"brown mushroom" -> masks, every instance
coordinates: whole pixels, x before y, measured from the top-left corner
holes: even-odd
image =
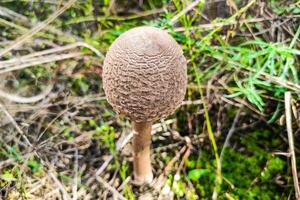
[[[127,116],[132,120],[134,132],[133,143],[133,153],[134,159],[133,163],[135,183],[140,185],[151,182],[153,178],[150,155],[151,133],[152,122],[164,118],[174,112],[176,108],[180,105],[185,95],[187,80],[186,60],[180,47],[177,43],[166,31],[157,28],[144,26],[131,29],[124,33],[115,40],[109,49],[104,61],[103,74],[103,85],[108,101],[117,113]]]

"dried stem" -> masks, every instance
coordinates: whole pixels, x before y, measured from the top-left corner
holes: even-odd
[[[150,153],[151,137],[151,132],[152,122],[145,122],[139,123],[133,122],[134,135],[133,136],[133,153],[134,159],[133,163],[134,173],[134,183],[138,185],[141,185],[151,183],[153,178],[151,163]]]
[[[33,28],[25,34],[15,40],[15,42],[11,45],[3,49],[0,53],[0,57],[1,57],[10,51],[20,46],[26,41],[46,27],[66,10],[73,5],[76,1],[74,0],[70,0],[61,8],[55,12],[47,19],[41,23],[37,26]]]
[[[300,192],[298,179],[296,162],[296,158],[294,149],[294,145],[292,127],[291,108],[291,92],[286,92],[285,95],[285,104],[286,122],[288,136],[289,146],[289,152],[291,156],[291,163],[293,179],[294,183],[295,193],[296,199],[299,200],[300,198]]]

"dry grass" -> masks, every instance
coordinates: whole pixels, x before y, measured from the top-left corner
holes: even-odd
[[[201,63],[204,68],[199,74],[206,74],[205,67],[215,62],[225,67],[225,63],[237,68],[236,72],[218,69],[201,86],[197,82],[193,72],[189,72],[188,95],[177,113],[164,120],[153,125],[153,152],[152,157],[155,179],[151,186],[136,187],[131,184],[131,125],[127,119],[115,115],[105,99],[101,84],[101,68],[106,48],[114,38],[107,38],[116,32],[139,24],[135,20],[148,21],[167,17],[162,15],[163,9],[173,14],[166,26],[173,35],[184,33],[187,37],[211,41],[212,48],[220,38],[209,38],[217,32],[219,37],[234,42],[241,38],[255,39],[259,36],[269,42],[278,42],[293,41],[293,47],[299,45],[299,38],[295,36],[294,27],[299,24],[299,15],[278,16],[260,1],[251,1],[239,9],[231,0],[229,20],[217,21],[208,21],[210,17],[198,12],[200,0],[187,4],[180,9],[176,8],[176,1],[168,3],[161,8],[154,8],[144,11],[117,6],[115,1],[111,1],[100,11],[94,8],[98,18],[91,14],[87,16],[77,16],[74,10],[83,8],[86,2],[78,1],[60,1],[50,0],[47,5],[52,12],[47,14],[45,19],[27,16],[25,12],[17,11],[5,6],[5,2],[0,2],[0,34],[0,198],[9,199],[130,199],[138,196],[142,199],[179,199],[179,195],[174,192],[180,179],[184,182],[184,199],[198,199],[196,184],[187,178],[187,168],[190,155],[200,155],[205,150],[212,152],[208,135],[208,119],[203,117],[205,113],[209,114],[214,132],[210,139],[219,146],[222,161],[225,147],[229,147],[234,133],[239,132],[243,133],[252,128],[267,128],[276,131],[267,121],[271,112],[263,112],[245,97],[235,96],[229,97],[238,87],[232,86],[233,74],[244,77],[256,71],[250,66],[245,66],[232,60],[226,61],[223,56],[216,54],[202,62],[193,46],[189,47],[188,41],[182,41],[191,71],[193,67]],[[263,72],[258,75],[258,79],[286,89],[298,96],[300,87],[297,83]],[[288,137],[280,134],[285,145],[289,142],[292,156],[293,177],[296,183],[296,156],[299,151],[291,142],[293,135],[290,129],[294,124],[289,116],[292,110],[287,110]],[[221,176],[221,162],[215,164],[219,171],[220,182],[214,185],[216,199],[221,181],[235,188],[226,178]],[[276,103],[285,101],[263,90],[262,97]],[[227,110],[239,110],[234,121],[227,117]],[[187,16],[196,16],[187,30],[188,20],[181,18]],[[273,126],[279,126],[285,114],[280,114]],[[280,187],[292,188],[288,183],[275,180]],[[83,36],[77,30],[86,26],[88,30]],[[289,155],[281,150],[287,146],[279,146],[280,152],[273,155]],[[229,199],[234,199],[228,190],[224,195]],[[35,5],[44,6],[38,1],[28,1]],[[198,93],[199,89],[205,91],[202,99]],[[66,25],[63,21],[71,18],[73,22]],[[179,124],[183,117],[187,118],[186,124]],[[299,195],[299,188],[295,183],[296,196]],[[133,23],[127,28],[126,19]],[[299,125],[293,134],[299,134]],[[262,7],[263,11],[256,11],[256,7]],[[296,113],[298,104],[294,103],[294,110]],[[182,126],[186,127],[184,133],[180,132]],[[256,16],[247,20],[246,15]],[[104,38],[100,44],[98,35]],[[257,183],[257,177],[249,187]],[[240,147],[237,142],[231,146]],[[260,31],[255,30],[255,26],[260,27]],[[112,24],[115,30],[108,29]],[[293,4],[299,7],[299,1]],[[203,103],[207,103],[207,108],[203,107]],[[187,196],[189,191],[194,195]],[[91,8],[85,8],[86,13]],[[261,168],[261,174],[266,170]]]

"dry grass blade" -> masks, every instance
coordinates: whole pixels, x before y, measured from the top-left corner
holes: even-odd
[[[19,28],[22,27],[21,24],[26,27],[32,27],[36,25],[37,24],[41,24],[41,22],[37,21],[38,22],[34,22],[29,18],[21,14],[9,9],[5,7],[0,6],[0,16],[2,16],[9,19],[9,20],[13,21],[12,25],[20,24],[18,26]],[[69,38],[71,39],[67,39],[71,41],[76,40],[81,41],[81,38],[78,37],[70,33],[63,32],[63,31],[59,29],[54,27],[54,26],[49,25],[45,27],[45,30],[49,32],[60,36],[61,37]],[[28,31],[27,28],[26,31]]]
[[[10,114],[1,103],[0,106],[1,111],[5,113],[5,114],[9,119],[19,133],[24,139],[29,147],[32,148],[33,148],[33,146],[27,137],[19,126],[14,119]],[[68,200],[71,200],[71,198],[66,191],[63,186],[53,173],[49,171],[48,174],[50,176],[57,186],[61,191],[64,195],[64,198]],[[39,159],[41,163],[45,168],[45,170],[47,165],[45,162],[35,150],[34,153]]]
[[[174,24],[178,21],[180,17],[184,15],[198,5],[202,0],[196,0],[196,1],[192,3],[185,8],[179,13],[176,15],[171,19],[171,23]]]
[[[5,7],[0,6],[0,15],[6,17],[11,20],[13,20],[17,19],[21,21],[26,22],[27,20],[27,18],[22,15],[11,10]]]
[[[104,180],[100,177],[98,176],[97,175],[96,180],[101,183],[104,187],[112,192],[115,197],[118,197],[118,199],[125,200],[127,199],[121,195],[117,190]]]
[[[74,170],[75,173],[74,174],[74,179],[73,179],[74,181],[72,191],[73,189],[73,200],[77,200],[78,196],[77,189],[78,191],[78,186],[77,188],[78,182],[78,151],[76,148],[75,153],[75,157],[74,155],[75,159]]]
[[[240,24],[251,23],[255,23],[267,21],[273,21],[283,19],[289,20],[291,19],[300,18],[300,15],[291,15],[289,16],[276,17],[262,18],[257,18],[241,20],[232,19],[232,20],[224,22],[211,23],[207,24],[203,24],[196,26],[191,27],[190,30],[201,30],[205,31],[214,29],[220,27],[235,25]],[[182,32],[186,30],[184,27],[177,27],[179,28],[175,28],[174,31],[178,32]],[[275,25],[278,26],[280,25]],[[268,31],[270,30],[265,30]]]
[[[47,19],[42,23],[32,29],[26,34],[22,35],[21,37],[17,38],[13,44],[7,47],[3,50],[0,53],[0,57],[1,57],[7,53],[15,48],[20,46],[21,45],[27,40],[43,29],[49,24],[53,21],[67,9],[73,5],[76,1],[75,0],[71,0],[61,8],[54,13]]]
[[[70,53],[54,55],[44,56],[38,57],[27,63],[10,67],[0,70],[0,74],[2,74],[18,70],[26,68],[32,66],[39,65],[52,62],[59,61],[72,58],[78,58],[82,56],[84,54],[80,52],[73,52],[75,53]]]
[[[293,179],[294,183],[295,195],[297,200],[299,200],[300,198],[300,191],[299,186],[297,169],[295,152],[294,147],[294,143],[292,127],[291,106],[291,92],[285,92],[285,112],[287,132],[288,136],[289,148],[289,152],[291,156],[291,163]]]
[[[11,158],[4,161],[1,161],[0,164],[0,171],[7,166],[14,164],[16,162],[14,158]],[[30,158],[33,154],[34,153],[29,153],[22,155],[22,158],[26,160],[26,159]]]
[[[63,194],[64,199],[68,200],[72,200],[71,198],[64,188],[64,187],[54,174],[51,172],[49,172],[48,175],[53,179],[55,183]]]
[[[133,134],[131,131],[130,133],[126,135],[118,141],[116,147],[117,151],[121,150],[130,140],[133,136]],[[102,175],[101,174],[106,168],[111,161],[112,161],[113,157],[111,154],[108,159],[104,162],[98,170],[97,169],[96,176]]]
[[[24,139],[28,146],[33,147],[33,146],[30,142],[29,140],[23,132],[21,128],[18,125],[15,120],[3,105],[0,102],[0,110],[7,116],[10,121],[14,126],[19,133]]]
[[[37,52],[27,55],[17,58],[9,59],[11,60],[0,61],[0,69],[2,69],[7,67],[10,65],[18,65],[23,64],[27,62],[32,61],[35,59],[38,59],[35,57],[43,56],[49,54],[57,53],[68,50],[78,47],[84,47],[89,49],[97,55],[98,57],[103,58],[104,58],[104,55],[98,50],[92,46],[86,43],[82,42],[78,42],[64,46],[58,47]]]
[[[53,87],[53,84],[50,84],[43,92],[35,96],[31,97],[22,97],[17,95],[13,95],[2,91],[0,89],[0,98],[3,98],[13,102],[26,104],[27,103],[34,103],[39,101],[45,98],[51,91]]]

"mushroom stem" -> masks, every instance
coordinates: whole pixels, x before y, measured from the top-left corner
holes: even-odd
[[[133,122],[133,128],[134,132],[133,141],[133,155],[134,159],[133,163],[134,175],[134,180],[135,184],[139,185],[148,184],[152,182],[153,178],[151,163],[150,153],[151,137],[152,122]]]

